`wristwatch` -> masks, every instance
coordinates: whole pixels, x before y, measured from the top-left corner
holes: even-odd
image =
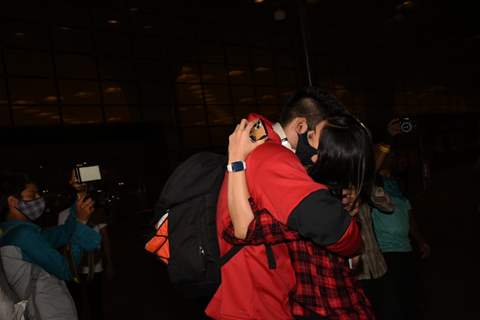
[[[227,166],[227,171],[230,172],[237,172],[246,170],[246,165],[245,161],[236,161],[229,163]]]

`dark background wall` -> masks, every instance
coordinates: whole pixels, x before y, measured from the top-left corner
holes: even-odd
[[[475,243],[473,227],[478,218],[474,169],[480,143],[480,94],[478,90],[480,30],[473,8],[464,1],[375,1],[296,1],[272,0],[186,1],[121,0],[104,1],[16,0],[0,2],[0,168],[26,171],[33,174],[53,197],[63,191],[71,165],[85,161],[102,166],[107,187],[121,198],[111,226],[119,275],[108,296],[110,315],[120,311],[126,319],[134,316],[133,309],[125,306],[129,300],[143,306],[145,315],[164,315],[174,319],[189,318],[186,314],[179,315],[175,302],[181,299],[171,293],[163,268],[143,253],[143,233],[150,216],[142,210],[151,208],[166,178],[179,161],[195,151],[206,149],[223,152],[232,127],[249,112],[259,112],[275,119],[286,98],[299,87],[307,85],[309,72],[313,84],[333,93],[355,114],[371,128],[376,139],[382,138],[387,121],[395,116],[412,116],[418,124],[415,133],[401,137],[399,143],[410,151],[409,196],[418,208],[420,224],[433,245],[433,257],[424,264],[425,317],[437,318],[438,304],[448,305],[449,299],[454,300],[444,313],[456,318],[457,312],[472,312],[467,301],[475,287],[466,280]],[[153,294],[137,295],[138,291],[156,292],[160,286],[163,290],[162,311],[152,307],[157,302]],[[306,68],[300,21],[305,23],[306,47],[311,69]],[[426,161],[430,166],[430,180],[424,185],[422,166]],[[189,311],[198,312],[199,308],[193,305]],[[149,279],[136,278],[141,273]]]

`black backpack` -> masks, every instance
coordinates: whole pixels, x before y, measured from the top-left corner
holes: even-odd
[[[235,246],[221,258],[220,256],[216,228],[216,211],[218,195],[225,175],[227,161],[226,156],[208,152],[202,152],[193,155],[177,167],[168,179],[154,208],[155,223],[168,211],[168,238],[170,249],[170,257],[168,261],[168,271],[170,280],[174,287],[186,297],[194,299],[208,299],[214,294],[220,283],[220,267],[238,252],[242,246]]]

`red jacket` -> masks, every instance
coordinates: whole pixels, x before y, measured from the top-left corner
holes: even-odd
[[[286,244],[282,243],[272,246],[276,262],[276,269],[270,269],[268,265],[266,251],[264,246],[245,246],[229,261],[221,269],[222,281],[220,286],[207,307],[206,314],[215,319],[279,319],[292,319],[289,295],[295,284],[295,276]],[[271,122],[263,118],[270,140],[254,150],[246,159],[247,167],[246,174],[248,187],[252,198],[260,209],[265,209],[273,215],[277,220],[286,225],[290,214],[299,204],[304,199],[312,193],[327,187],[313,181],[308,175],[306,171],[294,153],[281,145],[279,136],[273,131]],[[219,237],[220,255],[225,254],[232,246],[222,238],[222,233],[231,223],[228,210],[227,187],[227,175],[221,189],[217,206],[217,233]],[[341,254],[350,254],[360,246],[361,242],[357,224],[353,220],[341,238],[326,248]],[[252,114],[249,120],[260,117]]]

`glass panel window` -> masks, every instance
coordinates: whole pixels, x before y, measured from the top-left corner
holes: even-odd
[[[99,102],[98,86],[97,82],[92,82],[73,80],[61,80],[60,85],[61,93],[65,104],[98,104]]]
[[[191,64],[185,64],[181,66],[180,66],[176,72],[176,81],[180,83],[199,83],[201,79],[200,78],[200,74],[198,66]]]
[[[35,79],[10,79],[9,82],[11,90],[12,99],[12,103],[20,105],[39,104],[53,104],[57,103],[57,96],[56,91],[53,80]]]
[[[56,57],[57,73],[60,78],[85,78],[93,79],[97,78],[95,61],[91,57],[87,56],[77,55],[65,55],[57,55]]]
[[[205,103],[210,105],[213,104],[229,104],[231,103],[228,90],[228,87],[223,85],[206,85],[204,90]]]
[[[22,126],[50,125],[55,125],[59,124],[59,118],[58,107],[54,106],[13,106],[13,112],[15,125]]]
[[[97,47],[99,51],[105,54],[111,54],[115,56],[124,56],[122,57],[130,56],[130,41],[126,35],[119,34],[119,33],[100,32],[96,34],[96,39]]]
[[[0,105],[0,126],[7,126],[11,125],[10,114],[10,109],[9,107],[4,105]]]
[[[208,128],[206,127],[192,127],[188,128],[183,128],[182,132],[183,134],[183,141],[185,146],[188,147],[208,147],[209,145],[209,139]]]
[[[214,146],[224,146],[228,145],[229,137],[229,135],[233,132],[233,128],[230,126],[223,126],[221,127],[211,127],[210,130],[210,134],[213,147]]]
[[[233,116],[233,111],[232,106],[228,105],[213,105],[209,106],[208,106],[207,110],[208,114],[208,123],[211,125],[228,125],[233,124],[234,119]]]
[[[170,71],[168,65],[164,62],[149,61],[147,62],[138,62],[136,66],[137,73],[139,79],[150,80],[155,80],[167,82],[170,81]]]
[[[199,126],[207,124],[205,117],[205,111],[203,105],[186,105],[182,106],[177,106],[178,115],[181,126]]]
[[[254,64],[256,67],[260,66],[271,67],[272,65],[272,55],[269,51],[263,50],[254,50],[252,53],[253,60]]]
[[[285,104],[288,100],[289,98],[295,94],[295,89],[291,88],[279,88],[278,91],[278,95],[281,104]]]
[[[233,99],[235,104],[239,105],[243,105],[254,104],[256,103],[254,91],[254,87],[240,86],[233,86],[231,87]]]
[[[136,57],[164,60],[165,56],[165,43],[162,39],[154,37],[140,37],[135,40],[134,44],[135,52]]]
[[[19,23],[8,23],[4,25],[0,28],[0,39],[4,39],[5,42],[8,47],[25,48],[32,48],[45,49],[49,47],[50,43],[48,39],[48,30],[46,25],[25,23],[17,22]]]
[[[279,68],[294,68],[295,66],[295,60],[292,56],[282,54],[275,57],[276,61],[276,66]]]
[[[249,57],[250,53],[248,48],[240,47],[227,47],[227,58],[228,64],[231,64],[247,66],[249,65]]]
[[[260,85],[272,85],[274,84],[274,80],[273,73],[271,67],[261,66],[257,66],[254,70],[254,74],[255,84]]]
[[[79,26],[88,26],[90,23],[90,15],[89,10],[86,6],[83,8],[70,1],[58,0],[48,0],[50,16],[53,21],[57,22],[58,25]]]
[[[51,56],[47,53],[24,51],[26,50],[8,50],[6,57],[7,69],[9,74],[19,76],[42,76],[47,77],[53,75],[53,69],[52,65]]]
[[[235,106],[234,109],[235,123],[237,123],[242,119],[246,118],[248,114],[253,113],[257,113],[258,111],[256,106],[252,105],[241,105],[239,106]]]
[[[146,122],[159,122],[165,125],[173,125],[176,123],[175,122],[172,116],[172,112],[170,106],[161,105],[159,106],[146,106],[144,105],[142,109],[143,120]]]
[[[108,123],[116,123],[135,122],[138,118],[138,108],[131,106],[105,106],[105,118]]]
[[[92,43],[90,34],[88,30],[81,30],[75,29],[71,27],[65,26],[60,26],[55,28],[54,35],[54,44],[57,51],[83,52],[92,52]]]
[[[252,80],[251,79],[251,73],[249,67],[243,66],[230,66],[228,72],[229,79],[231,84],[251,84]]]
[[[186,84],[177,84],[176,87],[177,96],[177,100],[178,104],[202,104],[203,102],[202,93],[203,95],[202,86],[203,85],[198,84],[194,84],[190,85]]]
[[[63,120],[65,124],[97,124],[103,122],[102,113],[101,107],[97,106],[63,106],[62,109],[63,116]]]
[[[137,89],[134,83],[122,82],[104,82],[103,85],[103,95],[105,104],[117,104],[121,105],[130,104],[137,104]]]
[[[202,70],[202,80],[206,83],[221,83],[223,84],[227,82],[226,72],[224,66],[222,65],[207,65],[205,64],[201,66]]]
[[[219,46],[209,45],[204,45],[199,48],[198,56],[198,60],[202,62],[209,63],[218,63],[223,64],[224,62],[224,50],[223,48]]]
[[[276,88],[270,87],[257,87],[257,100],[260,105],[278,105],[279,103],[277,92]]]
[[[280,113],[281,107],[277,105],[263,105],[265,106],[260,106],[260,113],[265,116],[271,121],[273,122],[277,122],[278,118]]]
[[[102,57],[99,62],[99,70],[101,74],[102,78],[106,79],[125,80],[131,80],[135,79],[135,72],[133,67],[133,63],[129,60],[125,59],[126,60],[120,59],[112,59],[111,57],[105,58],[107,57]]]
[[[281,69],[277,71],[278,83],[281,86],[296,86],[297,84],[297,76],[294,70],[292,69]]]
[[[6,89],[6,85],[5,80],[0,78],[0,105],[3,105],[8,104],[7,94]]]
[[[143,104],[156,105],[163,105],[173,101],[173,94],[170,86],[168,86],[164,83],[152,82],[146,82],[142,84],[141,90],[142,102]]]

